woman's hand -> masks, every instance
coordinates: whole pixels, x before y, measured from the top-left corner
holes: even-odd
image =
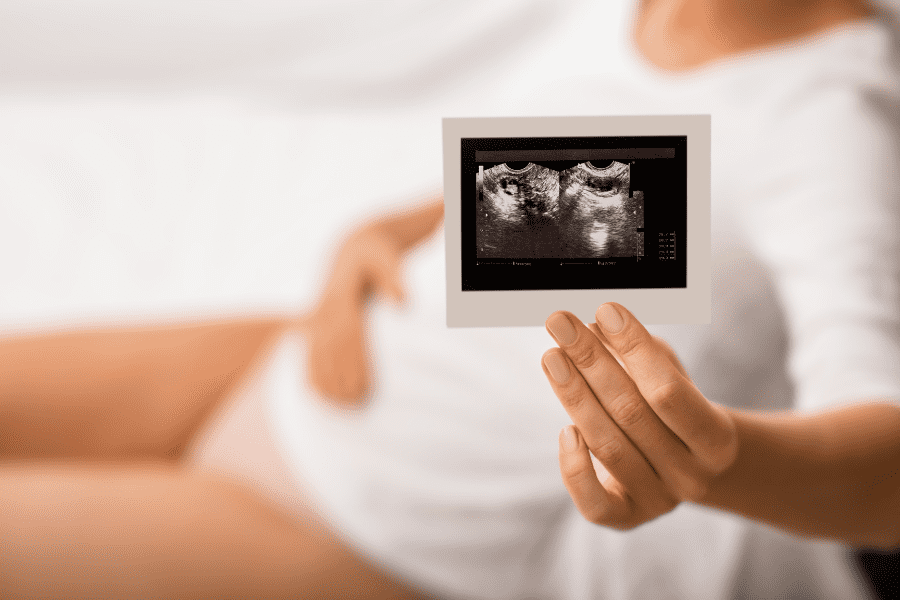
[[[360,228],[350,235],[340,248],[323,293],[315,308],[300,321],[309,343],[308,374],[312,386],[325,396],[346,407],[357,407],[363,403],[371,387],[372,376],[367,337],[367,315],[369,300],[374,296],[381,296],[402,304],[404,296],[402,274],[406,254],[436,230],[443,217],[443,199],[437,198],[405,212],[385,217]]]
[[[403,254],[398,241],[388,232],[376,226],[368,226],[352,234],[341,246],[328,283],[316,307],[305,319],[303,325],[309,346],[308,373],[312,386],[322,394],[346,406],[357,405],[362,401],[371,385],[371,372],[366,335],[367,304],[370,297],[376,294],[402,304],[401,270]]]
[[[631,313],[616,303],[601,305],[596,314],[597,323],[587,327],[569,312],[555,312],[545,324],[562,349],[549,349],[542,358],[544,372],[575,425],[564,428],[560,435],[560,466],[566,486],[580,512],[591,522],[621,530],[631,529],[669,511],[683,501],[702,502],[712,479],[732,465],[737,455],[737,438],[734,420],[725,409],[709,402],[694,385],[668,344],[650,335]],[[610,474],[602,483],[592,462],[591,453]]]

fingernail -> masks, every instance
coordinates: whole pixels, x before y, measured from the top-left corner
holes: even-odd
[[[624,324],[624,320],[614,306],[610,304],[604,304],[598,308],[595,315],[597,320],[604,330],[613,334],[620,332],[623,328]]]
[[[560,445],[565,452],[572,452],[576,450],[578,446],[578,442],[574,427],[575,426],[570,425],[563,428],[560,433]]]
[[[577,332],[567,317],[562,314],[555,314],[548,320],[547,325],[551,332],[561,344],[566,345],[573,343],[577,338]]]
[[[558,383],[564,383],[570,378],[570,371],[566,360],[562,354],[558,351],[553,351],[544,356],[544,363],[554,380]]]

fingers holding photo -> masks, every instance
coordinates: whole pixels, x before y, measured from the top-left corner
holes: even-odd
[[[595,316],[599,329],[608,345],[620,358],[643,398],[661,420],[690,450],[705,467],[716,473],[730,466],[736,455],[736,438],[733,421],[725,410],[707,400],[692,382],[672,349],[663,341],[652,336],[646,329],[627,309],[615,303],[606,303],[598,308]]]
[[[559,438],[559,463],[564,483],[578,510],[585,518],[594,523],[625,530],[631,525],[634,502],[629,498],[623,487],[611,475],[607,477],[605,482],[601,481],[591,459],[590,451],[574,426],[570,425],[561,430]]]
[[[714,477],[730,465],[736,456],[736,438],[730,414],[701,395],[668,343],[652,336],[624,307],[608,304],[598,310],[597,323],[587,326],[571,313],[560,311],[547,318],[547,329],[561,347],[546,351],[542,360],[544,371],[557,397],[573,420],[579,443],[569,450],[563,442],[569,437],[561,435],[560,466],[567,488],[582,513],[592,521],[619,528],[632,527],[671,510],[681,501],[702,502]],[[591,454],[604,466],[612,476],[601,484],[594,469]]]
[[[667,492],[666,486],[642,453],[606,413],[595,397],[579,372],[560,349],[552,349],[545,353],[542,363],[546,375],[575,423],[584,425],[567,427],[560,434],[560,467],[564,482],[577,507],[584,517],[594,523],[620,529],[629,529],[671,510],[679,502]],[[610,475],[604,482],[600,482],[591,457],[593,453]]]
[[[607,350],[616,360],[623,369],[631,376],[628,366],[624,362],[616,350],[595,322],[587,324],[588,327],[601,342]],[[674,350],[664,339],[657,336],[651,336],[660,349],[668,355],[670,360],[683,376],[692,381],[693,380],[688,373],[677,356]]]
[[[571,313],[561,311],[551,315],[547,322],[548,331],[557,339],[563,352],[551,350],[545,354],[545,362],[558,363],[557,369],[562,372],[561,360],[567,357],[573,376],[563,383],[558,379],[551,381],[556,394],[584,436],[590,448],[596,450],[612,439],[611,430],[617,431],[619,436],[629,440],[655,469],[670,489],[684,488],[684,473],[693,474],[693,461],[685,446],[655,413],[653,409],[644,399],[635,383],[594,334]],[[609,465],[595,452],[595,456],[612,472]],[[551,367],[550,375],[557,375]]]

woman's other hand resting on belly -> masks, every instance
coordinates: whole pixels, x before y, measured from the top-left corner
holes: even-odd
[[[623,530],[634,528],[667,512],[686,501],[740,514],[802,535],[834,539],[858,545],[892,549],[900,545],[900,414],[897,404],[875,401],[813,414],[791,412],[771,413],[734,410],[709,402],[695,386],[666,342],[650,335],[638,320],[621,306],[610,302],[597,309],[596,324],[586,326],[570,313],[557,311],[547,321],[547,327],[561,348],[548,350],[542,358],[543,369],[555,392],[574,422],[560,433],[560,466],[566,487],[580,512],[591,522]],[[608,477],[593,465],[592,454],[609,473]]]
[[[401,303],[403,299],[402,270],[406,254],[436,231],[443,220],[443,198],[439,196],[405,211],[385,216],[352,232],[340,247],[323,292],[315,307],[303,320],[303,329],[309,344],[308,375],[313,388],[344,407],[358,407],[364,403],[371,386],[372,368],[369,363],[368,342],[366,334],[368,301],[374,296],[380,295]]]

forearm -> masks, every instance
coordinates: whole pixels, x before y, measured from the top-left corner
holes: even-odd
[[[712,483],[703,504],[733,512],[803,535],[836,539],[855,545],[888,548],[900,545],[900,408],[884,403],[871,403],[847,407],[815,415],[764,413],[732,410],[739,436],[739,451],[735,464]]]
[[[219,322],[155,328],[101,329],[0,339],[0,457],[112,453],[132,441],[139,447],[141,439],[163,441],[167,433],[184,430],[240,378],[262,346],[287,323],[275,319]]]

